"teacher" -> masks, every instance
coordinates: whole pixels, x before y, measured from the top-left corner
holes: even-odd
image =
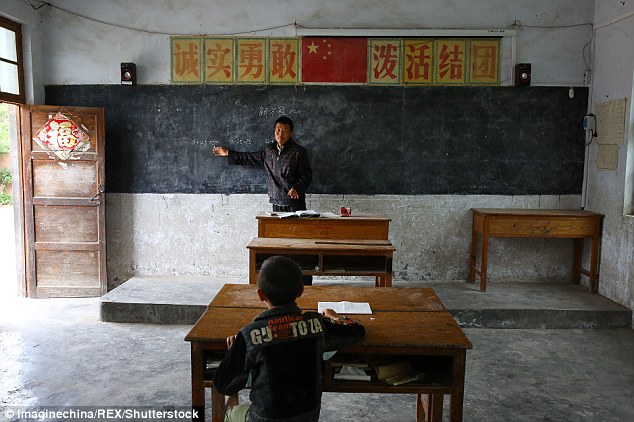
[[[305,193],[312,180],[312,172],[306,149],[293,141],[293,121],[286,116],[281,116],[274,123],[275,142],[267,143],[260,151],[248,152],[240,152],[218,146],[213,148],[213,155],[218,156],[227,156],[229,164],[246,165],[263,167],[266,173],[269,201],[272,205],[274,212],[292,212],[306,209]]]

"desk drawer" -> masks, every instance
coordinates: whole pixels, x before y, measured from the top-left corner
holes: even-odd
[[[507,236],[512,237],[516,236],[529,237],[558,237],[567,238],[589,237],[594,235],[597,229],[595,218],[572,217],[542,218],[502,217],[489,217],[489,236]]]

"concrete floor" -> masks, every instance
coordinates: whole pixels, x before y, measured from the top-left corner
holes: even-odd
[[[0,298],[0,420],[6,420],[7,410],[26,409],[46,409],[51,406],[152,406],[158,409],[169,407],[186,408],[190,403],[189,344],[183,340],[191,325],[177,325],[101,322],[99,299],[14,299]],[[634,421],[634,332],[631,327],[592,329],[510,329],[464,328],[474,347],[467,354],[464,421]],[[414,420],[415,411],[413,395],[358,395],[325,393],[321,421],[401,421]]]
[[[605,298],[589,294],[577,285],[528,283],[490,285],[486,295],[480,294],[474,286],[462,283],[434,285],[446,307],[465,320],[475,315],[477,323],[466,327],[509,326],[509,321],[524,321],[531,329],[463,328],[475,347],[467,353],[464,421],[634,421],[634,332],[629,323],[622,328],[542,329],[556,321],[561,325],[589,327],[606,326],[604,313],[618,316],[623,309]],[[192,325],[101,322],[103,303],[99,298],[27,300],[15,297],[12,270],[10,234],[4,230],[0,246],[0,331],[0,421],[19,420],[8,416],[20,410],[60,410],[59,406],[149,406],[153,409],[188,408],[191,401],[189,344],[183,340]],[[413,395],[361,395],[324,393],[321,419],[325,422],[357,421],[372,422],[414,420],[415,410]],[[204,306],[219,288],[212,282],[206,292],[195,285],[190,288],[179,287],[174,294],[166,295],[162,285],[160,296],[145,287],[143,283],[156,281],[142,278],[117,292],[110,292],[105,299],[117,309],[132,302],[154,305],[169,295],[171,305]]]

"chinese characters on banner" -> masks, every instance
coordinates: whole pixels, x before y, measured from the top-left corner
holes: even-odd
[[[269,41],[269,53],[268,57],[269,69],[269,83],[274,84],[298,84],[300,81],[300,75],[298,70],[300,57],[299,44],[299,39],[277,38],[271,38]]]
[[[205,82],[210,83],[233,83],[234,68],[233,64],[234,42],[234,38],[205,38],[203,53],[205,58],[202,62],[204,66]],[[172,73],[172,79],[174,79],[174,70]],[[177,59],[175,56],[173,60]],[[175,51],[174,47],[172,50]]]
[[[201,52],[202,38],[196,37],[173,37],[171,40],[171,78],[173,82],[186,83],[202,83],[203,68],[201,70]]]
[[[386,85],[500,85],[500,40],[488,38],[461,38],[457,39],[332,37],[273,38],[214,37],[171,37],[171,74],[173,83],[264,84],[286,84],[319,83]]]
[[[401,49],[401,41],[398,39],[370,39],[370,67],[369,84],[380,84],[399,85],[401,81],[400,75]]]
[[[499,85],[499,75],[499,47],[500,43],[498,39],[491,40],[487,39],[485,40],[472,40],[470,44],[471,48],[471,63],[468,82],[471,84],[482,84]]]

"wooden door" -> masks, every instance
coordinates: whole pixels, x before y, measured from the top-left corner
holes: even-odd
[[[103,108],[64,107],[52,106],[21,106],[21,134],[24,189],[24,205],[26,273],[27,297],[93,297],[103,295],[107,290],[105,244],[104,151],[105,141]]]

